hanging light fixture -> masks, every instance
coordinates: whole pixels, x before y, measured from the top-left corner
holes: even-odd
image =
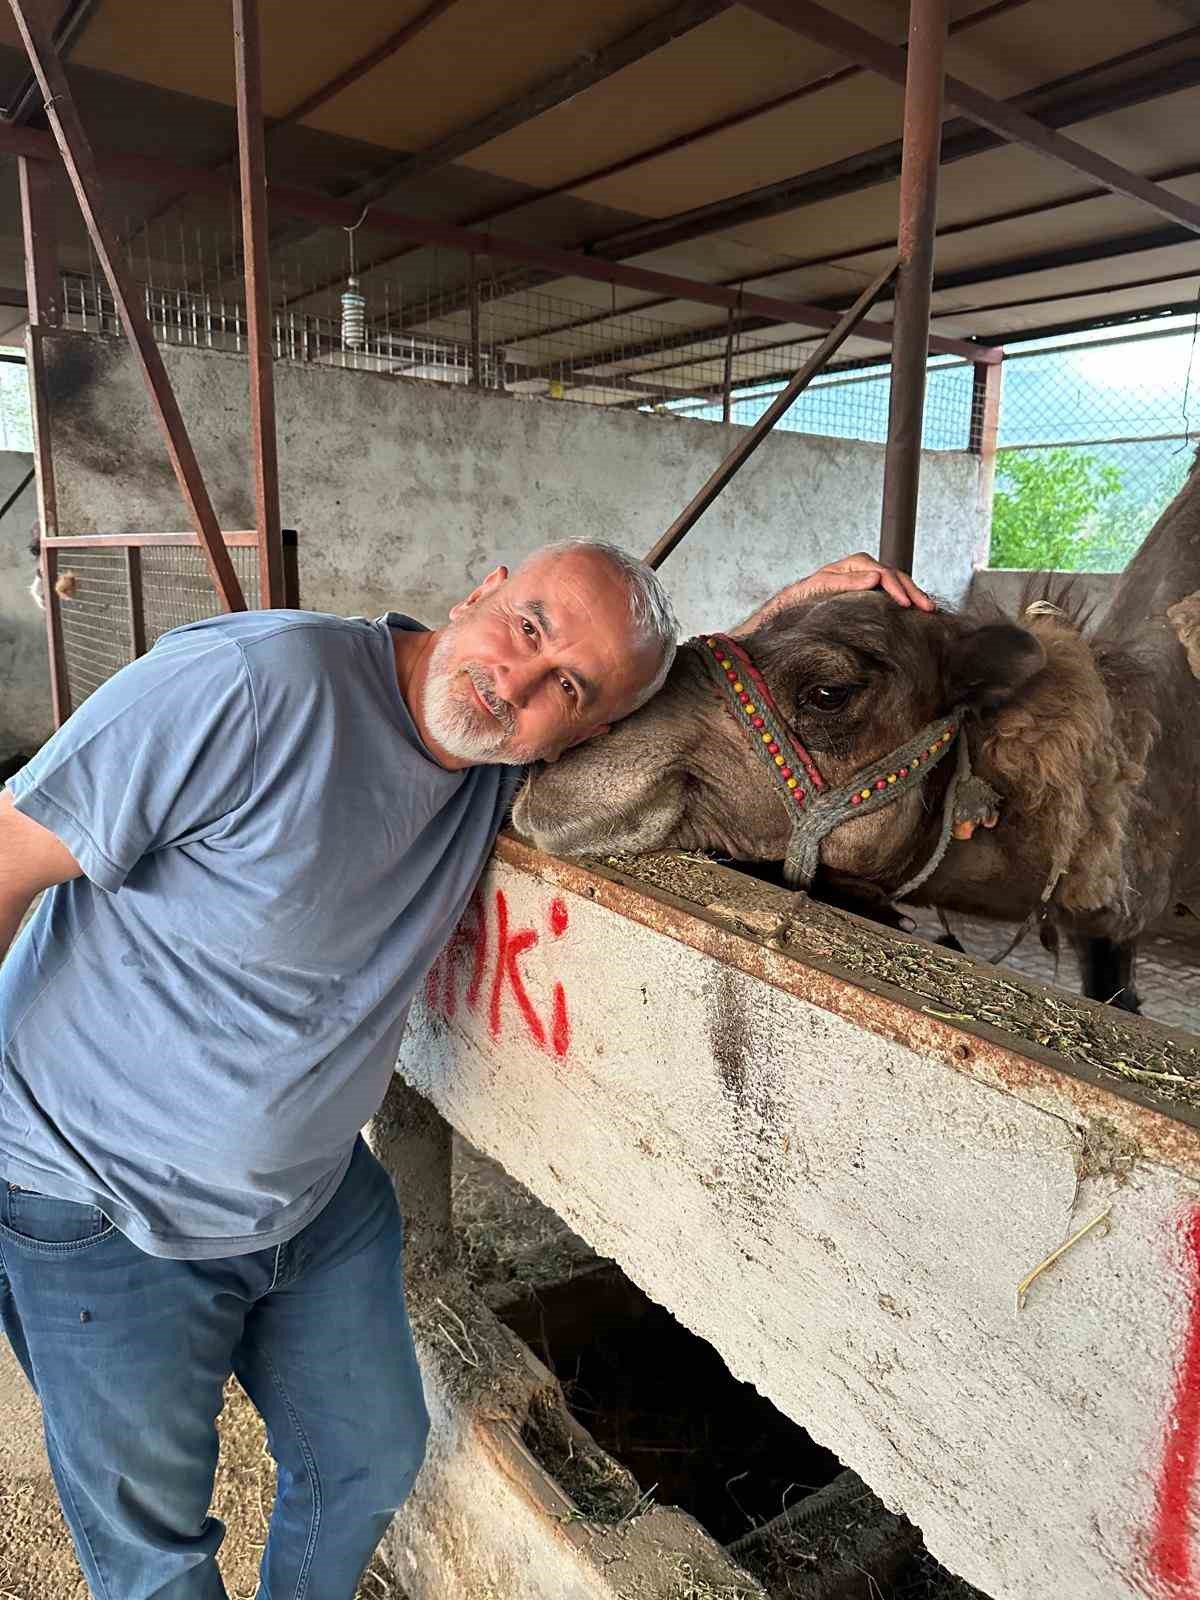
[[[361,292],[356,267],[354,234],[366,216],[366,208],[354,226],[346,228],[349,242],[349,271],[346,288],[341,297],[341,330],[343,346],[355,350],[363,348],[366,341],[366,300]]]

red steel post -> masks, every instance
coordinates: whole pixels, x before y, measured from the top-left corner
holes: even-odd
[[[913,561],[928,350],[943,102],[944,59],[948,25],[948,0],[911,0],[905,104],[898,247],[899,260],[880,542],[880,561],[911,573]]]

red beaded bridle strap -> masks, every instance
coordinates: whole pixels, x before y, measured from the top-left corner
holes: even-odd
[[[704,638],[710,670],[725,680],[723,686],[735,710],[796,807],[804,805],[807,795],[802,779],[795,773],[795,764],[800,766],[814,794],[825,788],[825,781],[813,758],[791,731],[781,714],[761,672],[743,647],[726,635],[709,635]]]

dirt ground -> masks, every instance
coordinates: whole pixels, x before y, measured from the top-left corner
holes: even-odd
[[[237,1383],[231,1380],[219,1424],[221,1448],[212,1512],[226,1524],[227,1533],[217,1558],[230,1600],[252,1600],[257,1592],[257,1577],[274,1491],[274,1466],[265,1450],[265,1431],[256,1411]],[[88,1595],[51,1482],[45,1477],[7,1477],[0,1467],[0,1600],[87,1600]],[[356,1600],[405,1600],[403,1593],[378,1557],[363,1578]]]

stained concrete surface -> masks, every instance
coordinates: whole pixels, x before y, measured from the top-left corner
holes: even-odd
[[[51,732],[50,687],[44,618],[27,593],[35,565],[27,549],[36,517],[36,494],[31,482],[0,521],[0,762],[15,752],[35,749]],[[0,505],[17,488],[32,466],[32,456],[24,452],[0,451]]]
[[[298,530],[301,598],[307,608],[353,614],[405,608],[431,624],[500,561],[512,563],[546,541],[575,536],[608,538],[635,552],[647,551],[746,430],[739,427],[498,394],[449,385],[283,362],[275,370],[283,522]],[[877,547],[884,450],[877,444],[783,432],[768,438],[663,569],[685,631],[732,625],[781,586],[850,551]],[[56,332],[46,341],[60,525],[71,533],[159,531],[184,526],[178,493],[146,403],[142,380],[123,341]],[[253,526],[245,358],[227,353],[165,346],[162,353],[221,522],[228,529]],[[965,452],[928,452],[923,456],[917,539],[917,580],[952,600],[961,599],[985,547],[990,514],[976,458]]]

